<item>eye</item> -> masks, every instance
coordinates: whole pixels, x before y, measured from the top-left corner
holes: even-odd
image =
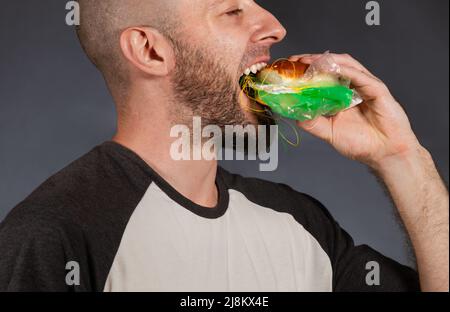
[[[242,15],[240,14],[244,11],[241,9],[235,9],[226,13],[229,16],[237,16]]]

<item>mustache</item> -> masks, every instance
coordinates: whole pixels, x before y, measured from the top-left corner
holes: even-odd
[[[249,48],[245,53],[241,61],[241,63],[239,67],[240,72],[243,72],[246,68],[250,62],[251,62],[255,59],[262,56],[270,56],[270,47],[268,46],[261,46],[255,47],[256,46]]]

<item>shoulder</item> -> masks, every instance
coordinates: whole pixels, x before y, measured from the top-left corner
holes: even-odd
[[[151,177],[140,168],[141,164],[133,154],[110,144],[102,144],[69,165],[48,179],[10,212],[0,225],[0,267],[0,290],[9,285],[14,289],[63,289],[64,285],[52,285],[53,281],[60,283],[64,280],[64,264],[69,260],[77,261],[84,269],[84,285],[97,286],[99,291],[103,285],[129,219],[151,182]],[[90,285],[90,270],[95,271],[95,285]],[[31,269],[40,281],[27,279]],[[92,264],[91,259],[100,259]],[[54,267],[63,268],[55,271]],[[42,286],[41,280],[45,281]]]
[[[11,211],[2,223],[2,228],[9,224],[28,226],[34,227],[36,223],[44,222],[49,225],[64,221],[65,216],[73,220],[71,214],[78,214],[78,209],[83,205],[84,199],[91,199],[95,188],[104,186],[104,178],[107,173],[102,164],[105,163],[104,157],[97,147],[88,153],[70,164],[66,167],[50,177],[40,185],[28,196],[16,206]]]
[[[96,147],[89,152],[46,180],[25,199],[12,209],[0,226],[0,236],[10,232],[16,233],[22,230],[27,233],[39,234],[43,232],[67,230],[90,231],[102,228],[115,220],[118,227],[121,222],[125,225],[134,208],[151,182],[150,178],[142,173],[133,159],[126,159],[129,155],[120,153],[113,144],[105,143]]]

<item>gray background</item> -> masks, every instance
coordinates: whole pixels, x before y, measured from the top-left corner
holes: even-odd
[[[48,177],[88,151],[95,145],[111,138],[115,129],[115,114],[111,99],[99,74],[83,55],[72,28],[65,25],[65,1],[52,0],[38,1],[2,1],[0,10],[0,220],[19,202]],[[415,131],[423,145],[431,151],[444,178],[448,182],[449,137],[448,18],[449,4],[448,0],[407,0],[381,1],[381,27],[370,27],[365,24],[365,0],[319,0],[311,1],[287,0],[273,1],[267,0],[259,2],[275,14],[289,31],[287,39],[272,51],[275,58],[297,53],[332,51],[350,53],[385,81],[408,112]],[[222,165],[233,172],[289,184],[296,189],[317,197],[352,235],[357,243],[366,243],[401,262],[410,263],[401,232],[393,216],[391,204],[374,178],[364,166],[343,158],[323,142],[301,133],[302,144],[299,148],[287,147],[281,149],[279,169],[271,173],[260,173],[256,162],[227,162]]]

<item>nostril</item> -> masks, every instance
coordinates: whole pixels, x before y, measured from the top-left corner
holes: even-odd
[[[269,36],[261,39],[263,40],[261,41],[266,41],[264,40],[271,41],[278,41],[278,39],[279,41],[278,36]]]
[[[272,35],[260,38],[259,43],[261,43],[261,42],[265,44],[271,45],[272,44],[278,43],[278,42],[282,41],[285,36],[281,34],[280,35],[276,35],[274,34]]]

